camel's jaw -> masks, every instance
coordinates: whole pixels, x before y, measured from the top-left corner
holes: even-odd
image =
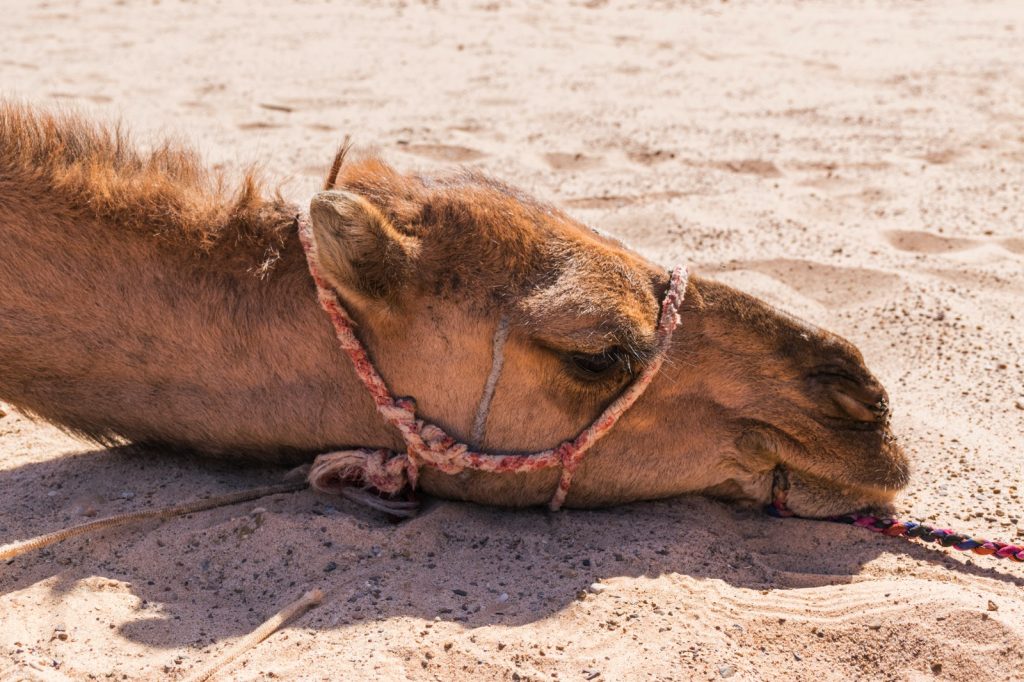
[[[860,351],[846,339],[787,314],[759,300],[717,282],[695,277],[697,307],[681,326],[686,335],[675,349],[679,359],[672,367],[672,381],[686,392],[678,400],[685,405],[697,396],[708,405],[696,426],[706,431],[712,421],[725,425],[719,430],[720,480],[711,482],[715,492],[761,504],[771,502],[772,471],[780,464],[792,472],[792,505],[795,511],[806,516],[829,516],[887,504],[908,482],[909,463],[890,430],[890,399],[880,381],[869,370]]]

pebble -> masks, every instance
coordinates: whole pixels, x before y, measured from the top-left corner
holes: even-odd
[[[722,678],[728,678],[733,676],[736,672],[736,668],[731,665],[728,665],[719,667],[718,672]]]
[[[997,611],[999,607],[998,606],[994,601],[990,600],[988,600],[987,607],[988,611]]]
[[[326,572],[331,572],[337,569],[338,567],[337,563],[333,561],[329,561],[326,565],[323,570]]]
[[[508,593],[503,592],[497,597],[497,601],[501,603],[507,602],[509,598],[509,597]]]
[[[591,593],[596,594],[600,594],[609,590],[609,586],[603,584],[598,582],[594,582],[588,588]]]

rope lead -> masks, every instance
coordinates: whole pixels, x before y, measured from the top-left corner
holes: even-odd
[[[138,521],[153,519],[166,519],[187,514],[235,504],[271,495],[298,491],[309,486],[304,480],[250,489],[163,508],[132,512],[106,517],[28,539],[0,546],[0,561],[6,561],[26,553],[52,545],[67,539],[93,532],[125,525]]]

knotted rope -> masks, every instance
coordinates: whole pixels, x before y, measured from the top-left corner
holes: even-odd
[[[413,398],[394,398],[354,331],[354,323],[337,296],[321,275],[316,241],[308,217],[300,214],[297,219],[299,237],[305,251],[310,272],[315,283],[320,304],[332,322],[341,348],[351,360],[356,374],[367,390],[381,416],[400,433],[406,445],[405,453],[363,448],[329,453],[319,456],[311,469],[308,480],[315,489],[336,493],[348,485],[364,485],[388,495],[416,489],[421,466],[429,466],[450,475],[467,470],[500,473],[525,473],[561,466],[561,477],[549,503],[550,510],[558,510],[564,502],[574,474],[588,450],[605,435],[644,392],[662,365],[677,325],[688,279],[685,268],[679,267],[672,272],[668,289],[662,302],[657,331],[657,352],[654,358],[608,407],[579,435],[550,449],[528,454],[497,454],[474,451],[470,445],[458,441],[439,427],[417,417]]]

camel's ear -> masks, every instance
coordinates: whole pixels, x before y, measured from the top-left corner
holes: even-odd
[[[419,249],[419,240],[398,230],[380,210],[364,197],[346,191],[333,190],[317,193],[311,201],[310,215],[323,274],[335,284],[375,300],[393,300],[405,282],[411,279],[414,262]]]

